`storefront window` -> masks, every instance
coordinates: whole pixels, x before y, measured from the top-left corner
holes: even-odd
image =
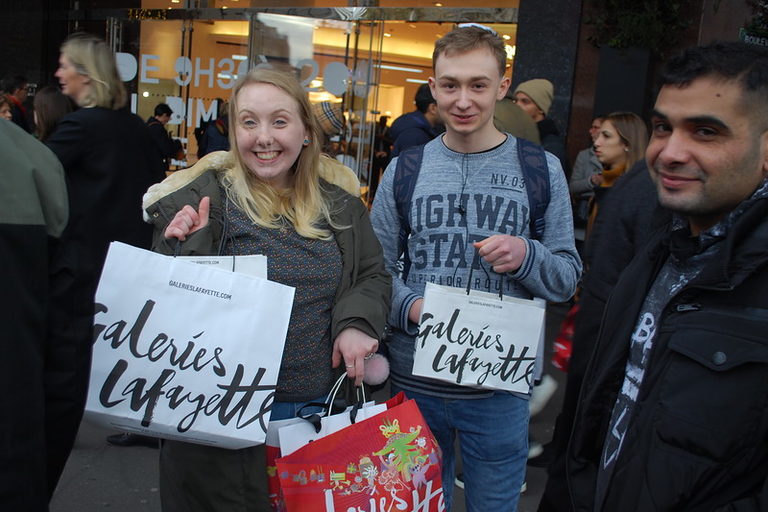
[[[423,10],[399,9],[406,3],[399,0],[382,1],[380,6],[398,9],[378,9],[384,19],[338,19],[337,12],[356,8],[316,9],[337,2],[318,1],[287,9],[293,2],[281,2],[281,9],[253,9],[263,2],[240,0],[209,0],[205,9],[183,11],[182,4],[167,0],[144,0],[142,10],[131,10],[131,19],[119,21],[129,29],[121,31],[136,40],[120,42],[118,55],[124,79],[132,93],[132,109],[146,120],[159,102],[167,103],[175,111],[168,128],[185,143],[186,159],[174,162],[180,169],[197,161],[200,128],[218,119],[238,77],[254,66],[269,66],[297,73],[313,103],[326,102],[341,106],[346,121],[338,144],[328,145],[328,151],[347,153],[342,159],[356,171],[365,186],[376,180],[372,149],[380,116],[386,116],[388,125],[400,115],[414,109],[413,99],[419,85],[426,82],[431,73],[431,58],[434,42],[454,26],[454,22],[409,20],[391,18],[441,18],[434,2],[408,2],[411,7],[425,6]],[[517,27],[516,23],[486,23],[507,39],[511,68]],[[308,16],[319,12],[334,14],[324,18]],[[501,11],[508,18],[508,10],[492,9],[494,13]],[[208,20],[198,17],[209,14]]]

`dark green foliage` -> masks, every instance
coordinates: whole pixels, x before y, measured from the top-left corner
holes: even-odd
[[[588,39],[597,46],[606,46],[619,49],[626,48],[645,48],[659,55],[676,44],[685,30],[690,27],[692,20],[684,18],[684,13],[690,1],[654,0],[590,0],[587,10],[586,23],[594,27],[594,34]]]

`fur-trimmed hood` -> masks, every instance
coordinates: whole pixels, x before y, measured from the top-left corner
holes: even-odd
[[[142,205],[144,220],[150,223],[150,219],[146,212],[147,208],[162,198],[183,187],[205,172],[212,169],[221,172],[232,168],[238,164],[235,155],[230,151],[217,151],[206,155],[191,167],[173,173],[161,182],[151,186],[143,196]],[[336,160],[321,154],[320,161],[320,177],[326,181],[339,187],[355,197],[360,197],[360,182],[353,171]]]

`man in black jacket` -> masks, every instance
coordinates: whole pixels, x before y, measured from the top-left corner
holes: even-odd
[[[396,157],[404,150],[410,147],[427,143],[442,132],[439,124],[441,120],[437,108],[436,102],[432,95],[428,84],[422,84],[418,89],[414,99],[417,109],[411,112],[402,115],[395,120],[390,128],[389,135],[393,142],[392,157]]]
[[[766,49],[741,43],[717,43],[689,50],[666,65],[652,119],[652,134],[646,157],[661,205],[674,213],[672,223],[655,234],[622,275],[607,303],[597,344],[584,378],[566,459],[568,486],[573,511],[724,510],[766,510],[768,506],[768,341],[768,250],[768,54]]]
[[[166,171],[168,171],[171,160],[183,149],[180,141],[172,138],[166,129],[166,125],[170,120],[173,110],[165,103],[159,103],[154,110],[154,115],[147,120],[147,125],[160,157],[161,161],[160,167]],[[156,176],[158,182],[165,178],[164,174]]]

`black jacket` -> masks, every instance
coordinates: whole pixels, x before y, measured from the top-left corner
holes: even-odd
[[[182,148],[181,142],[171,137],[165,126],[153,116],[147,120],[147,126],[150,134],[155,145],[159,160],[158,169],[162,169],[164,172],[157,172],[155,181],[160,182],[166,177],[164,171],[168,171],[171,159],[175,157]]]
[[[48,334],[66,329],[69,323],[51,323],[49,300],[55,282],[49,271],[56,261],[51,257],[67,221],[67,200],[63,169],[54,154],[32,136],[13,123],[0,121],[0,154],[4,156],[2,165],[3,185],[0,189],[0,323],[0,385],[4,391],[0,399],[0,510],[23,512],[47,512],[49,499],[63,464],[59,455],[65,460],[74,439],[74,431],[60,443],[50,442],[46,423],[55,425],[62,418],[57,414],[55,398],[61,397],[62,389],[49,389],[46,385],[55,375],[56,358],[62,352],[54,350],[55,339]]]
[[[409,147],[425,144],[440,134],[440,130],[432,126],[420,110],[416,110],[402,115],[395,120],[390,128],[390,136],[394,142],[392,157],[396,157],[401,152]]]
[[[53,486],[63,467],[77,431],[85,404],[90,367],[95,293],[109,243],[116,240],[142,248],[150,247],[152,228],[142,221],[141,196],[153,182],[152,171],[157,165],[156,154],[146,126],[141,119],[127,111],[94,107],[80,109],[66,115],[46,142],[64,167],[69,199],[69,221],[56,254],[55,285],[51,292],[51,313],[54,324],[67,326],[52,333],[51,350],[57,352],[55,360],[59,366],[49,368],[48,384],[52,401],[57,401],[56,414],[51,414],[50,444],[61,448],[58,454],[49,453],[49,477]]]
[[[601,511],[655,511],[768,510],[766,483],[768,475],[768,269],[768,199],[760,199],[738,218],[706,267],[670,301],[657,323],[658,335],[630,423]],[[670,251],[670,241],[677,237],[665,231],[656,235],[621,276],[607,305],[597,346],[585,375],[567,457],[568,485],[575,511],[593,511],[597,469],[611,412],[624,376],[630,338],[643,300]]]

